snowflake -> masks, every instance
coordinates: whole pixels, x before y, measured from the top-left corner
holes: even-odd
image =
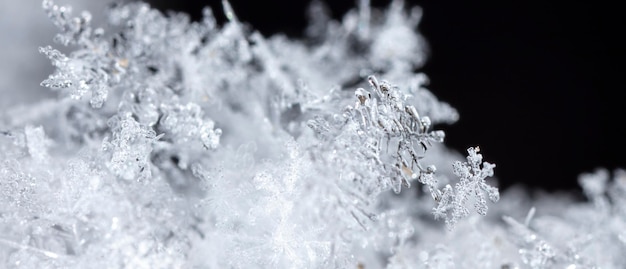
[[[485,193],[492,202],[497,202],[499,199],[499,193],[498,189],[487,184],[485,178],[493,176],[493,169],[496,165],[482,161],[482,155],[478,154],[479,147],[467,149],[469,155],[466,162],[460,162],[458,161],[453,164],[453,170],[454,174],[460,177],[460,181],[456,183],[454,189],[450,185],[446,185],[442,193],[438,192],[435,199],[438,200],[438,204],[433,211],[436,219],[445,218],[448,228],[451,229],[459,220],[468,216],[470,212],[466,205],[471,199],[475,200],[475,208],[478,214],[483,215],[487,215],[487,203],[485,197]]]

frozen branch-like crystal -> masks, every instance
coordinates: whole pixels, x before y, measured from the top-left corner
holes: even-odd
[[[91,15],[87,12],[83,12],[80,17],[71,18],[71,7],[57,6],[50,0],[44,0],[43,7],[52,21],[62,31],[55,38],[56,42],[65,46],[74,45],[81,48],[68,57],[49,46],[40,48],[40,52],[46,55],[57,69],[55,73],[41,83],[42,86],[67,92],[69,96],[75,99],[80,99],[90,93],[89,102],[95,108],[100,108],[106,99],[111,85],[110,79],[116,77],[115,73],[121,71],[120,66],[115,64],[116,59],[107,54],[109,45],[100,38],[104,34],[102,29],[91,30]]]
[[[84,45],[89,42],[88,40],[92,34],[92,30],[90,26],[92,16],[89,12],[83,11],[80,17],[71,17],[72,13],[72,8],[69,6],[56,6],[52,0],[45,0],[41,3],[43,8],[52,22],[60,31],[55,38],[55,41],[65,46],[71,45]]]
[[[432,131],[430,119],[426,116],[420,117],[415,107],[405,104],[401,97],[401,92],[386,81],[379,82],[375,77],[371,76],[368,80],[375,95],[361,88],[355,90],[356,102],[353,106],[348,106],[344,111],[341,119],[333,119],[333,123],[318,118],[309,122],[309,126],[324,139],[330,139],[339,148],[349,147],[348,144],[354,143],[354,149],[349,148],[353,155],[346,157],[357,163],[368,163],[378,175],[377,183],[366,183],[373,192],[377,193],[391,187],[395,192],[400,192],[401,186],[410,187],[410,181],[418,180],[422,183],[431,185],[435,188],[436,182],[432,176],[435,171],[434,166],[424,167],[419,163],[428,147],[433,143],[442,143],[445,135],[442,131]],[[354,165],[348,162],[347,166]]]

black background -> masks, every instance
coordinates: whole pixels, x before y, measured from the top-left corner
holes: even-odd
[[[519,1],[522,3],[490,3],[478,1],[406,1],[407,5],[420,5],[424,13],[419,29],[430,45],[430,57],[423,70],[431,79],[430,88],[440,99],[448,102],[460,111],[461,121],[451,126],[444,126],[448,145],[461,151],[470,146],[480,145],[486,160],[497,164],[496,175],[503,186],[521,184],[551,190],[561,190],[577,188],[577,175],[601,167],[612,169],[626,166],[626,142],[624,81],[624,42],[619,40],[625,33],[624,16],[616,4],[586,4]],[[309,1],[272,0],[256,1],[230,0],[239,19],[249,24],[267,36],[279,32],[295,37],[301,36],[306,23],[306,8]],[[198,19],[203,6],[210,5],[219,19],[224,21],[220,1],[176,1],[154,0],[149,2],[158,9],[185,11]],[[341,18],[345,12],[355,5],[355,1],[328,1],[327,3],[335,18]],[[389,1],[372,1],[374,6],[385,7]]]

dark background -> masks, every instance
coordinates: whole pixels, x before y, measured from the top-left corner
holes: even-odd
[[[405,1],[409,5],[420,5],[425,12],[419,29],[429,43],[431,52],[427,65],[422,69],[431,79],[430,89],[441,99],[448,102],[459,110],[461,119],[457,124],[442,127],[447,131],[446,144],[461,151],[470,146],[480,145],[486,160],[497,164],[496,175],[503,186],[521,184],[551,190],[563,190],[577,188],[577,175],[601,167],[612,169],[626,166],[626,142],[624,82],[624,42],[619,40],[625,32],[624,16],[616,4],[590,4],[558,3],[549,1],[514,3],[489,3],[478,1]],[[306,23],[305,13],[308,1],[274,0],[254,1],[230,0],[239,19],[250,24],[267,36],[280,31],[294,37],[301,36]],[[210,5],[218,18],[223,21],[220,1],[176,1],[154,0],[149,2],[158,9],[184,11],[199,19],[203,5]],[[340,17],[357,2],[327,0],[335,19]],[[373,1],[374,6],[386,6],[389,1]]]

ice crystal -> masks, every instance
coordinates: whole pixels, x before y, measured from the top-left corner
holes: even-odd
[[[65,49],[43,46],[40,50],[56,70],[40,84],[53,90],[56,96],[33,105],[10,106],[0,117],[0,261],[3,268],[384,268],[549,268],[622,268],[626,246],[626,172],[616,170],[611,181],[606,170],[582,176],[580,182],[591,203],[565,202],[567,210],[555,209],[553,200],[539,197],[524,224],[505,216],[506,230],[499,218],[487,218],[487,199],[497,202],[500,193],[485,180],[493,175],[494,165],[484,161],[477,147],[468,149],[467,162],[453,162],[459,155],[443,144],[445,136],[440,125],[456,122],[459,113],[427,89],[428,77],[413,71],[425,64],[427,45],[415,30],[423,12],[417,6],[407,11],[401,1],[393,1],[386,10],[378,10],[363,0],[339,22],[333,21],[321,2],[313,1],[305,40],[289,39],[282,35],[266,37],[245,24],[226,0],[222,2],[226,23],[218,25],[211,9],[203,9],[204,19],[194,23],[184,14],[159,12],[142,3],[116,4],[107,10],[107,26],[93,27],[89,12],[72,18],[72,9],[43,0],[43,8],[60,33],[53,39]],[[529,199],[511,192],[490,209],[492,215],[513,215],[531,204]],[[434,222],[434,218],[445,218],[449,231]],[[470,216],[471,203],[479,214]]]
[[[352,153],[347,158],[352,159],[359,158],[358,164],[365,164],[380,175],[376,177],[379,181],[372,186],[365,187],[376,193],[392,188],[396,193],[400,192],[401,186],[410,187],[410,182],[416,180],[435,188],[432,175],[435,171],[434,166],[423,167],[419,162],[423,157],[424,153],[433,142],[439,143],[443,142],[445,134],[438,130],[430,130],[432,121],[426,116],[421,117],[414,106],[405,105],[401,97],[401,92],[386,81],[379,82],[375,77],[370,76],[368,80],[376,96],[360,87],[355,92],[356,100],[355,104],[344,109],[342,116],[336,116],[332,123],[320,118],[309,121],[309,126],[320,135],[323,140],[329,140],[333,143],[339,143],[333,147],[346,148]],[[362,146],[350,149],[350,144],[361,142]]]
[[[466,217],[471,213],[466,205],[470,199],[474,201],[474,206],[478,214],[483,215],[487,215],[487,203],[485,197],[486,196],[493,202],[497,202],[500,196],[497,188],[490,186],[486,183],[485,178],[493,176],[493,169],[496,165],[482,161],[482,154],[478,154],[480,148],[468,148],[468,153],[467,162],[460,162],[458,161],[453,164],[453,171],[455,175],[460,177],[460,181],[456,183],[454,189],[449,185],[445,186],[443,192],[436,192],[436,198],[439,202],[433,213],[436,218],[445,218],[447,225],[451,228],[457,223],[459,219]]]
[[[198,142],[206,149],[214,149],[218,146],[221,133],[221,129],[214,129],[214,125],[213,121],[207,119],[203,119],[201,107],[193,103],[190,103],[186,105],[175,105],[173,106],[163,105],[161,109],[163,115],[160,121],[160,129],[171,135],[170,139],[179,143],[188,143],[193,141]]]
[[[119,61],[107,55],[108,44],[100,39],[105,32],[102,28],[91,29],[91,13],[83,12],[80,17],[71,18],[72,11],[71,7],[55,5],[51,0],[47,0],[43,2],[43,7],[49,17],[61,32],[55,37],[55,41],[65,46],[72,45],[81,46],[81,50],[75,52],[69,57],[49,46],[40,48],[40,52],[48,57],[57,71],[41,83],[42,86],[54,89],[64,89],[72,98],[79,99],[88,94],[90,103],[95,108],[99,108],[107,98],[109,89],[113,83],[113,79],[117,77],[115,73],[123,71],[123,60]]]
[[[152,143],[156,140],[156,136],[155,132],[141,125],[132,118],[130,114],[116,116],[111,118],[109,124],[113,133],[113,137],[109,140],[107,136],[103,142],[103,151],[110,151],[112,156],[109,165],[110,169],[116,173],[121,177],[128,180],[136,178],[140,175],[144,177],[150,176],[149,156],[152,149]]]

